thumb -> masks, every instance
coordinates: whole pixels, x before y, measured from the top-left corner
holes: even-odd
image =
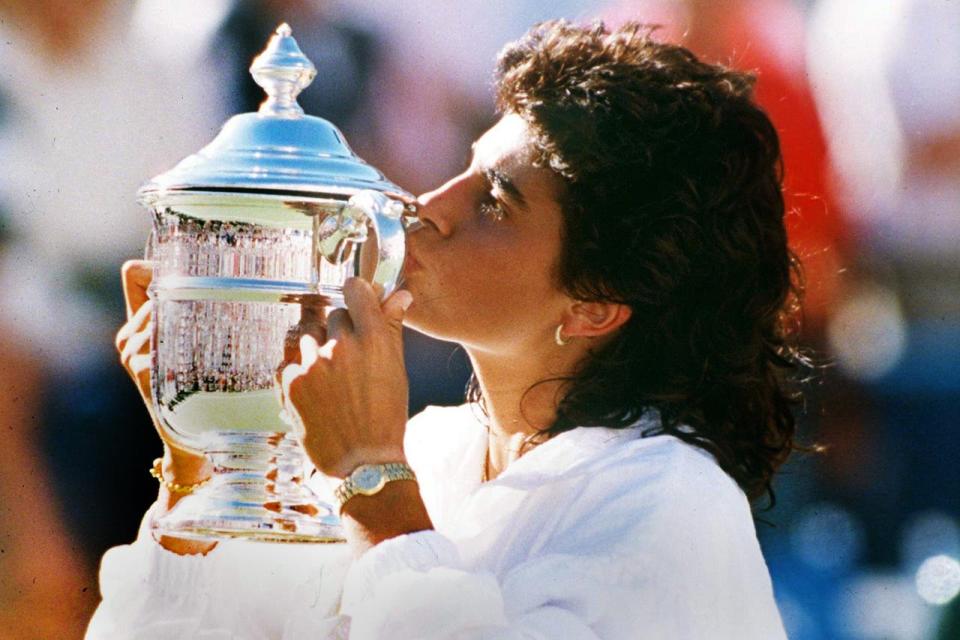
[[[402,326],[402,322],[406,312],[413,301],[413,296],[408,290],[400,289],[390,295],[390,297],[383,303],[382,308],[383,313],[388,323],[389,324],[399,330]]]

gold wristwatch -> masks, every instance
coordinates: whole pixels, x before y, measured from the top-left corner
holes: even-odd
[[[388,463],[380,464],[360,465],[334,490],[334,494],[340,504],[341,511],[345,503],[354,496],[358,494],[371,496],[381,491],[388,482],[399,480],[416,480],[416,476],[412,469],[405,463]]]

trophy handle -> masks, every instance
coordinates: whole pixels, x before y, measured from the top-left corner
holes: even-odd
[[[405,256],[405,229],[407,225],[407,205],[378,191],[364,190],[351,197],[338,216],[330,218],[320,225],[317,235],[317,248],[320,255],[333,265],[342,264],[352,257],[353,261],[352,275],[382,286],[384,298],[390,295],[396,288],[401,275]]]

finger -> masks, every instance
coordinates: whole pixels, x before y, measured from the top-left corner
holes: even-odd
[[[146,354],[138,354],[131,357],[128,365],[130,370],[133,375],[138,376],[144,372],[149,372],[152,365],[151,355],[148,353]]]
[[[341,338],[346,334],[354,332],[354,325],[350,313],[345,309],[335,309],[327,316],[327,324],[326,331],[328,340]]]
[[[361,333],[383,320],[378,296],[369,282],[359,278],[348,278],[343,286],[344,301],[349,311],[350,317],[356,330]]]
[[[291,425],[294,420],[293,411],[292,407],[288,407],[288,389],[293,377],[297,375],[300,370],[290,370],[291,367],[301,367],[296,363],[292,363],[278,368],[276,375],[276,383],[275,387],[281,409],[281,418],[286,423]]]
[[[121,275],[126,306],[127,316],[132,317],[148,299],[147,289],[152,279],[152,262],[141,260],[131,260],[124,263],[121,269]]]
[[[152,405],[151,374],[152,360],[150,354],[139,354],[131,357],[128,367],[129,372],[139,388],[148,407]]]
[[[147,300],[117,333],[116,342],[119,349],[122,345],[122,343],[128,339],[135,333],[143,330],[148,324],[150,319],[153,303],[151,300]]]
[[[334,351],[338,343],[336,339],[331,339],[322,345],[320,345],[317,353],[318,357],[328,360],[332,360],[334,356]]]
[[[382,305],[382,312],[389,326],[399,332],[402,328],[402,323],[407,310],[413,302],[413,295],[407,290],[403,289],[399,289],[392,294]]]
[[[300,341],[300,352],[301,366],[306,370],[313,366],[319,356],[319,345],[313,336],[309,335],[304,335]]]
[[[145,353],[149,353],[149,345],[152,331],[143,331],[134,334],[124,347],[121,353],[121,361],[125,363],[129,361],[134,355]]]
[[[318,323],[309,323],[307,324],[299,323],[290,328],[287,332],[284,339],[283,356],[283,360],[278,367],[278,377],[280,370],[288,364],[300,362],[300,340],[305,335],[313,336],[318,343],[325,342],[327,332],[326,327]]]
[[[281,386],[284,398],[290,399],[290,388],[294,381],[305,373],[306,369],[305,367],[299,364],[291,364],[284,368],[281,374]],[[293,413],[293,407],[287,407]]]

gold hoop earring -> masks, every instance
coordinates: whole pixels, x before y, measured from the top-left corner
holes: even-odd
[[[565,339],[562,335],[563,323],[560,323],[557,327],[555,333],[555,341],[558,346],[563,346],[567,345],[570,341],[569,339]]]

